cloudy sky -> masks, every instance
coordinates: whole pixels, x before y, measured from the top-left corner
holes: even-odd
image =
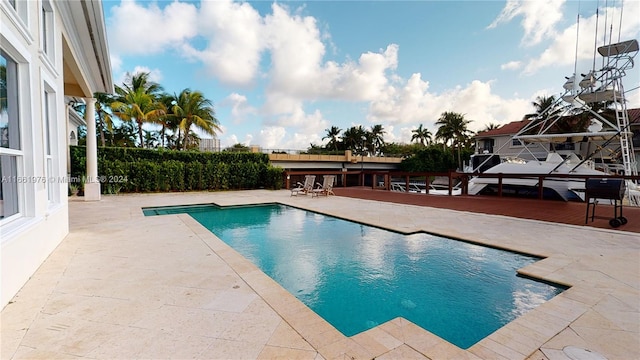
[[[533,110],[531,103],[538,96],[561,95],[564,76],[570,76],[576,67],[580,74],[602,67],[602,59],[594,54],[594,44],[640,38],[640,2],[616,0],[588,1],[539,0],[521,1],[271,1],[239,2],[218,0],[174,1],[111,0],[104,3],[114,81],[121,85],[127,73],[145,71],[169,93],[177,93],[186,88],[200,91],[213,102],[222,131],[218,136],[224,147],[239,143],[271,149],[307,149],[310,143],[320,145],[327,129],[334,125],[344,130],[357,124],[368,128],[377,124],[384,125],[386,142],[410,142],[411,131],[421,124],[435,133],[435,122],[443,111],[454,111],[465,115],[474,131],[482,130],[488,123],[503,124],[518,120]],[[625,88],[631,107],[640,107],[640,70],[638,66],[627,73]]]

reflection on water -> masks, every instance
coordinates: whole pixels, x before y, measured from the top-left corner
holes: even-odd
[[[347,336],[351,336],[392,319],[401,316],[463,348],[467,348],[507,323],[558,294],[562,289],[526,278],[516,276],[516,270],[538,260],[530,257],[425,234],[404,235],[289,207],[278,205],[223,208],[212,207],[185,210],[206,227],[252,262]]]

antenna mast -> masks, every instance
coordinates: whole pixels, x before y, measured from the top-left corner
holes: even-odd
[[[579,15],[580,9],[580,2],[578,8],[577,20],[576,41],[575,57],[574,62],[574,88],[575,90],[575,85],[577,82],[577,69],[578,53],[579,37],[580,13]]]
[[[593,59],[592,72],[595,72],[596,61],[597,41],[597,37],[599,17],[599,0],[597,5],[596,12],[596,25],[594,39],[594,44]]]
[[[621,36],[622,20],[624,5],[624,0],[621,0],[620,11],[619,31],[618,38],[618,42],[620,42]]]

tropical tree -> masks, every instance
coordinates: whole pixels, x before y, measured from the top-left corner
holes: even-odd
[[[472,120],[466,120],[463,114],[452,112],[443,112],[435,124],[439,126],[439,127],[436,133],[436,138],[441,139],[446,146],[450,141],[457,151],[459,169],[462,168],[461,149],[464,146],[468,143],[473,133],[468,129],[468,125]]]
[[[157,131],[151,130],[144,130],[144,147],[149,148],[153,148],[157,147],[159,138],[159,134]]]
[[[176,117],[171,115],[173,115],[172,108],[176,101],[177,96],[165,93],[158,96],[157,107],[162,110],[162,114],[155,119],[155,123],[161,126],[161,130],[159,131],[160,145],[162,147],[168,147],[170,148],[176,146],[176,139],[175,133],[178,127],[178,122]],[[167,130],[171,130],[171,134],[167,133]]]
[[[199,147],[200,142],[201,138],[200,137],[197,133],[192,130],[190,130],[187,135],[187,137],[184,143],[185,145],[185,149],[198,149]]]
[[[355,154],[363,155],[367,146],[367,132],[361,125],[350,128],[344,131],[342,137],[342,141],[346,148],[347,149],[354,151]]]
[[[424,128],[422,124],[420,124],[417,129],[412,130],[412,135],[411,142],[415,142],[414,141],[418,142],[423,146],[429,145],[432,141],[432,135],[433,135],[428,128]]]
[[[223,150],[225,152],[249,152],[251,151],[250,147],[240,143],[239,143],[234,144],[234,145]]]
[[[162,89],[160,85],[149,80],[149,73],[137,73],[133,75],[128,75],[122,87],[116,85],[115,90],[117,95],[116,100],[111,105],[114,115],[126,121],[132,121],[136,123],[138,131],[140,147],[144,145],[143,124],[153,122],[164,114],[161,107],[158,104],[157,97]]]
[[[493,130],[500,128],[500,125],[498,124],[493,123],[490,123],[486,124],[484,130],[483,128],[482,132]]]
[[[113,120],[111,114],[107,110],[113,101],[110,94],[103,93],[97,92],[99,93],[94,93],[94,98],[96,99],[95,108],[97,127],[98,128],[102,147],[106,147],[105,129],[111,134],[111,143],[113,146]]]
[[[331,149],[337,151],[339,147],[340,143],[339,139],[339,135],[342,130],[336,126],[332,126],[331,128],[324,130],[328,133],[322,139],[322,140],[329,139],[328,144],[327,142],[326,148]]]
[[[0,113],[2,113],[7,107],[7,95],[8,95],[6,79],[7,79],[6,69],[6,65],[2,64],[4,65],[0,65]]]
[[[124,147],[135,147],[136,145],[137,130],[134,127],[133,122],[121,122],[121,126],[114,125],[111,142],[113,146]]]
[[[381,151],[385,144],[384,139],[384,134],[386,133],[382,125],[378,124],[371,127],[371,128],[368,132],[368,141],[367,141],[371,148],[371,152],[376,155],[380,155]]]
[[[567,106],[563,105],[552,94],[551,96],[538,96],[535,101],[531,103],[535,109],[534,113],[527,114],[523,117],[526,119],[545,118],[549,118],[560,115],[564,111]]]
[[[215,135],[217,131],[220,131],[219,122],[215,115],[212,101],[208,99],[199,91],[192,91],[189,89],[184,89],[175,99],[175,103],[171,108],[171,117],[174,117],[177,121],[179,132],[183,133],[183,141],[178,147],[184,149],[191,147],[196,139],[191,132],[193,126],[204,132],[211,135]]]

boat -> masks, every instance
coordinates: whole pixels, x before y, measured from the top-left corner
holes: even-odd
[[[555,197],[565,200],[585,200],[585,180],[578,177],[567,177],[563,175],[576,175],[594,177],[604,177],[612,175],[607,169],[615,169],[615,175],[638,175],[627,108],[622,81],[627,71],[633,67],[635,57],[639,51],[638,41],[634,39],[599,47],[598,52],[603,58],[603,67],[599,70],[592,70],[582,76],[582,80],[578,82],[576,74],[566,78],[563,95],[557,97],[556,103],[548,107],[549,113],[543,113],[527,122],[512,138],[493,153],[474,154],[471,164],[464,172],[475,174],[469,180],[468,193],[472,195],[496,192],[500,180],[503,194],[538,196],[540,176],[544,176],[543,183],[543,197]],[[589,118],[589,126],[577,132],[559,132],[558,121]],[[594,162],[595,155],[604,148],[616,148],[621,162],[605,164],[603,157]],[[515,158],[505,158],[498,155],[505,146],[517,141],[524,146]],[[565,147],[572,148],[577,143],[586,143],[596,149],[581,157],[569,150],[556,151]],[[547,155],[540,158],[530,150],[533,145],[546,150]],[[629,180],[628,189],[638,189],[638,185]],[[507,176],[500,178],[487,174],[502,174]],[[629,192],[630,204],[636,203]],[[555,179],[554,174],[562,175]],[[600,164],[599,170],[595,165]]]
[[[539,175],[543,174],[547,175],[551,174],[566,175],[570,174],[588,176],[607,176],[607,173],[594,169],[590,163],[585,163],[575,167],[582,161],[574,154],[564,157],[554,152],[550,152],[545,160],[541,160],[507,159],[483,172],[485,174],[523,175],[516,178],[508,176],[504,178],[476,176],[469,181],[468,194],[473,195],[498,193],[498,181],[502,181],[502,193],[520,196],[529,196],[534,197],[538,196]],[[578,200],[585,201],[585,184],[584,180],[574,178],[562,177],[555,178],[545,176],[543,183],[543,196],[547,198],[558,198],[566,201]]]

